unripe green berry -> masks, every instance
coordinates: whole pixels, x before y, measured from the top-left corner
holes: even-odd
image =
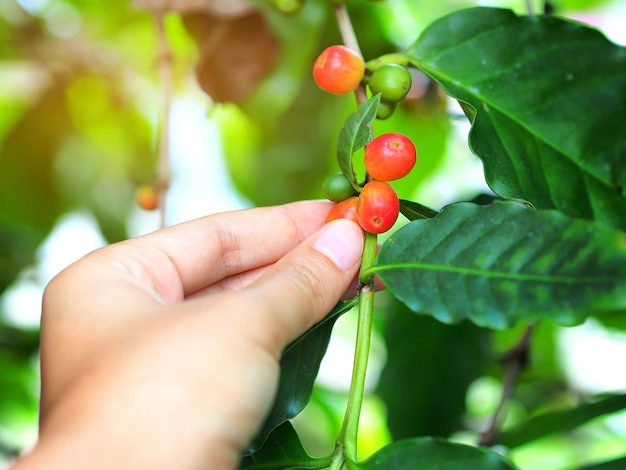
[[[412,84],[412,78],[410,73],[406,67],[396,64],[384,64],[374,71],[369,80],[370,91],[374,94],[381,93],[381,100],[389,102],[400,102],[408,93]]]
[[[379,106],[377,110],[376,118],[380,120],[384,120],[392,116],[397,106],[396,102],[381,101]]]
[[[356,195],[356,191],[348,179],[340,172],[338,172],[327,177],[322,184],[322,191],[325,197],[330,200],[336,202],[342,201]]]

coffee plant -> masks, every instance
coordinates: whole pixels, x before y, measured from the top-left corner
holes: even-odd
[[[26,14],[0,8],[0,49],[6,57],[32,60],[43,79],[22,103],[3,106],[0,134],[0,295],[34,262],[36,250],[65,211],[88,208],[108,242],[127,238],[126,216],[133,210],[155,211],[164,225],[170,177],[171,97],[188,81],[180,63],[193,62],[197,84],[214,106],[210,115],[219,131],[230,176],[239,190],[256,206],[316,197],[336,203],[326,219],[348,218],[360,224],[366,234],[356,296],[342,301],[318,324],[288,346],[281,359],[281,377],[273,409],[241,460],[241,469],[394,469],[535,470],[523,460],[525,448],[543,453],[546,470],[614,470],[626,468],[626,445],[623,436],[599,451],[586,441],[585,427],[626,410],[625,393],[593,394],[569,388],[555,363],[555,332],[592,320],[623,333],[626,324],[626,48],[610,41],[601,30],[561,15],[562,8],[607,5],[610,0],[519,1],[515,8],[472,6],[479,2],[429,2],[354,0],[135,0],[133,13],[125,1],[113,0],[108,11],[75,1],[21,2],[9,0],[6,5],[32,4]],[[36,398],[29,394],[35,373],[25,371],[37,350],[37,333],[5,324],[0,311],[0,457],[18,454],[15,442],[4,437],[14,408],[21,403],[36,420]],[[453,123],[468,124],[463,146],[479,160],[489,192],[436,205],[414,196],[429,177],[451,174],[440,166]],[[356,319],[354,359],[349,390],[339,393],[319,387],[319,369],[340,317]],[[49,40],[55,23],[45,15],[46,5],[61,4],[80,13],[89,32],[73,39],[66,30]],[[495,402],[485,411],[468,410],[474,384],[486,376],[498,383]],[[376,346],[376,332],[385,342],[386,362],[374,389],[365,387]],[[367,425],[367,400],[373,395],[384,410],[380,432]],[[157,138],[139,103],[159,101]],[[159,95],[136,97],[153,78]],[[394,10],[394,29],[379,18]],[[321,446],[312,427],[330,436]],[[127,73],[128,62],[150,71]],[[449,185],[469,177],[461,168]],[[410,42],[390,41],[409,30]],[[97,33],[113,36],[107,48]],[[304,416],[312,408],[321,416]]]
[[[356,448],[373,318],[375,289],[374,276],[378,276],[391,294],[418,315],[427,315],[445,324],[469,321],[482,328],[498,330],[526,324],[525,340],[509,359],[515,368],[525,364],[531,330],[541,321],[573,326],[592,316],[624,314],[626,307],[626,200],[623,186],[626,168],[626,50],[608,41],[602,34],[585,25],[550,15],[517,15],[503,8],[470,8],[453,13],[432,23],[406,50],[367,58],[358,89],[354,84],[360,50],[347,15],[347,2],[334,2],[344,42],[332,66],[321,71],[328,49],[324,50],[312,69],[321,88],[333,94],[355,90],[357,108],[344,122],[337,143],[337,162],[343,176],[341,193],[325,190],[325,196],[339,203],[329,219],[340,217],[355,219],[366,232],[358,296],[337,306],[323,322],[292,344],[284,353],[280,390],[269,420],[244,458],[242,469],[328,468],[381,469],[457,468],[482,470],[515,468],[506,451],[507,447],[568,428],[568,420],[542,428],[551,416],[530,420],[507,433],[499,432],[497,419],[474,445],[426,435],[394,441],[362,460]],[[406,97],[412,83],[408,68],[418,69],[441,86],[451,98],[458,101],[470,122],[469,147],[483,162],[486,179],[494,194],[487,204],[457,202],[436,211],[414,201],[400,200],[388,181],[408,176],[416,162],[416,150],[408,136],[391,133],[374,136],[375,120],[392,116],[395,105]],[[333,452],[322,458],[309,456],[290,421],[307,405],[334,321],[353,307],[359,309],[354,366],[345,415]],[[409,221],[393,232],[377,251],[377,235],[394,228],[400,210]],[[594,418],[603,405],[595,413],[589,405],[570,412],[579,424]],[[365,175],[357,175],[353,160],[363,147]],[[316,364],[304,373],[300,368],[302,359]],[[624,397],[610,397],[617,402],[624,407]],[[380,105],[391,106],[381,117]],[[606,465],[624,465],[622,458]]]

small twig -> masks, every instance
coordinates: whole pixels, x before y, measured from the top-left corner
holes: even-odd
[[[491,446],[495,444],[499,433],[498,426],[505,407],[513,392],[520,371],[526,367],[529,361],[530,341],[535,325],[531,325],[526,328],[522,337],[518,343],[506,353],[503,359],[505,366],[505,373],[503,387],[500,401],[498,407],[491,417],[488,428],[479,438],[478,444],[484,446]]]
[[[170,181],[171,176],[170,159],[170,119],[173,83],[172,75],[173,77],[172,66],[173,58],[165,30],[164,19],[164,15],[161,11],[155,14],[155,23],[157,32],[158,48],[157,52],[158,56],[158,70],[160,82],[161,98],[159,119],[160,123],[158,146],[158,151],[157,174],[155,184],[158,197],[160,220],[160,227],[164,227],[166,222],[166,196]]]
[[[532,4],[532,0],[525,0],[526,8],[528,15],[533,15],[534,13],[533,5]]]
[[[336,3],[334,6],[337,22],[344,45],[357,53],[362,57],[362,53],[351,21],[345,3]],[[355,96],[357,104],[357,107],[367,99],[366,88],[362,83],[355,91]]]
[[[356,52],[362,56],[359,44],[345,4],[344,2],[334,4],[337,21],[341,36],[345,46]]]

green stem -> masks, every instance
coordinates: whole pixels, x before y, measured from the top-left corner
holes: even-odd
[[[370,284],[374,275],[370,272],[376,258],[378,248],[377,241],[377,236],[366,231],[365,236],[364,245],[362,255],[362,261],[359,276],[359,282],[362,284]]]
[[[381,66],[387,64],[397,64],[407,66],[412,60],[406,55],[402,53],[390,53],[378,57],[365,63],[365,68],[370,72],[372,72]]]
[[[338,439],[330,470],[340,470],[347,459],[349,467],[351,462],[356,462],[357,456],[357,448],[358,426],[363,400],[367,367],[370,350],[374,303],[374,287],[373,276],[360,274],[359,279],[361,283],[359,295],[359,306],[355,353],[352,376],[347,405],[341,430]],[[377,250],[377,235],[366,232],[365,236],[361,270],[363,274],[374,262]]]

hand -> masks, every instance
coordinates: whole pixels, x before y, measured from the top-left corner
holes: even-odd
[[[276,391],[280,355],[285,346],[325,316],[346,291],[358,270],[363,239],[361,229],[353,222],[337,219],[319,230],[332,204],[320,201],[218,214],[193,221],[97,250],[60,273],[46,288],[43,307],[41,346],[42,383],[40,440],[34,450],[17,464],[16,469],[38,468],[233,469],[268,413]]]

